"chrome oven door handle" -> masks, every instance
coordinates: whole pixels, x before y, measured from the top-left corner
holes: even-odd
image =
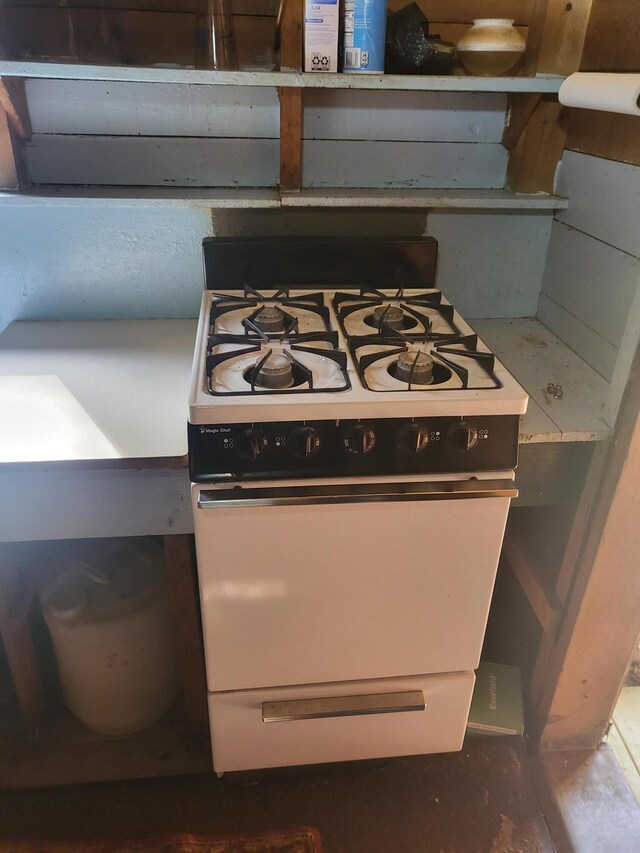
[[[426,707],[423,693],[420,690],[381,694],[369,694],[338,697],[307,699],[262,703],[262,718],[264,723],[309,720],[316,719],[416,711],[424,711]]]
[[[376,502],[476,499],[498,497],[514,498],[518,496],[518,491],[511,480],[470,480],[455,481],[361,484],[354,485],[334,484],[324,485],[262,488],[242,487],[202,490],[198,499],[198,509],[208,509],[226,507],[283,506]]]

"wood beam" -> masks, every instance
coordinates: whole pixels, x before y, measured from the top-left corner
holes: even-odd
[[[302,90],[294,88],[279,88],[278,93],[280,101],[280,190],[290,192],[299,192],[302,185],[302,154],[303,112]]]
[[[515,147],[523,133],[530,119],[538,105],[542,96],[538,93],[515,93],[508,96],[508,102],[507,119],[502,140],[502,145],[509,151]]]
[[[555,97],[543,96],[531,115],[517,142],[511,150],[507,171],[507,186],[516,193],[541,192],[553,193],[557,165],[561,158],[566,138],[566,130],[565,125],[567,110],[558,103]]]
[[[623,115],[599,112],[591,110],[571,109],[567,121],[567,135],[565,147],[579,152],[640,166],[640,121],[637,116]]]
[[[508,530],[504,540],[503,553],[522,589],[537,619],[545,633],[553,631],[557,626],[560,614],[559,606],[552,592],[544,590],[538,579],[535,569],[527,556],[516,535]]]
[[[28,185],[28,178],[23,149],[23,142],[17,136],[11,125],[7,114],[2,106],[0,106],[0,189],[11,190],[16,190]]]
[[[25,80],[5,77],[0,79],[0,104],[4,110],[16,134],[22,139],[30,139],[32,131],[25,89]]]
[[[303,111],[303,94],[301,89],[280,87],[278,91],[280,103],[280,190],[288,192],[299,192],[302,185]],[[280,71],[300,71],[303,64],[303,40],[302,36],[303,14],[303,0],[284,0],[281,11],[279,36],[280,50]]]
[[[190,733],[197,736],[207,736],[209,732],[206,675],[203,646],[201,621],[196,579],[195,561],[192,544],[192,537],[188,535],[166,535],[164,542],[168,597],[174,630],[180,676],[183,693],[183,705],[185,722]]]
[[[513,135],[507,135],[507,142],[513,143],[507,171],[507,184],[514,192],[553,192],[556,168],[562,156],[566,138],[566,111],[558,104],[556,99],[546,96],[529,113],[528,121],[515,126]],[[532,74],[538,72],[568,74],[579,69],[593,0],[574,0],[570,4],[564,0],[535,0],[529,34],[529,43],[525,59],[524,72]]]

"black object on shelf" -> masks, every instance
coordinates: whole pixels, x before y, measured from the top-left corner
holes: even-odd
[[[456,57],[455,47],[452,43],[442,40],[439,35],[430,35],[429,30],[429,21],[416,3],[411,3],[387,17],[385,60],[385,72],[395,74],[450,74]]]

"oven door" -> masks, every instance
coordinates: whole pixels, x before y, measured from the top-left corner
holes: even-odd
[[[478,664],[510,500],[517,494],[511,479],[365,483],[346,482],[221,488],[193,487],[195,529],[208,681],[211,692],[472,670]]]

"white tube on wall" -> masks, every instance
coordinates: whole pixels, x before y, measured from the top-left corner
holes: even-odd
[[[563,83],[559,91],[559,102],[565,106],[640,116],[640,73],[589,73],[572,73]]]

